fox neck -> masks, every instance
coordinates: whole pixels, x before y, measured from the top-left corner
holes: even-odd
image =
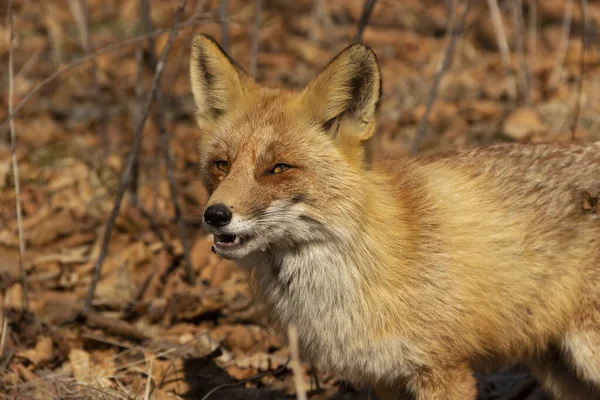
[[[363,193],[360,210],[353,210],[353,214],[346,217],[354,220],[344,232],[341,228],[330,230],[331,240],[306,243],[296,247],[281,248],[273,247],[270,252],[252,260],[252,285],[257,294],[264,299],[269,310],[284,328],[292,324],[297,327],[301,345],[316,364],[328,365],[335,354],[346,354],[351,343],[370,336],[375,321],[369,310],[371,288],[386,281],[385,266],[389,265],[391,256],[387,250],[395,246],[402,246],[400,237],[385,237],[390,225],[395,227],[394,231],[398,232],[398,226],[404,224],[402,220],[389,221],[382,217],[381,210],[393,217],[402,214],[395,205],[395,198],[365,176],[363,188],[357,193]]]

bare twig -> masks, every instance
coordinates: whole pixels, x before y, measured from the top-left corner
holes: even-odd
[[[447,46],[444,54],[443,61],[439,67],[432,87],[430,92],[426,110],[419,123],[418,129],[410,150],[411,155],[415,155],[418,151],[424,135],[428,117],[436,97],[439,85],[442,77],[448,67],[457,39],[462,32],[465,21],[472,4],[472,0],[467,0],[464,10],[457,24],[452,33],[452,37]]]
[[[573,0],[568,0],[566,4],[561,32],[561,38],[557,52],[557,58],[552,72],[548,82],[548,87],[551,89],[555,88],[558,84],[562,70],[562,68],[566,55],[570,33],[573,11]]]
[[[487,0],[492,22],[495,32],[498,46],[503,64],[504,64],[508,87],[507,88],[509,99],[516,99],[516,83],[512,73],[510,58],[509,48],[500,11],[497,0]]]
[[[524,30],[523,7],[522,0],[515,0],[513,6],[513,23],[516,35],[517,54],[518,54],[520,63],[519,76],[519,81],[522,101],[526,104],[530,103],[529,102],[530,72],[525,53],[525,35]]]
[[[87,326],[100,329],[110,334],[136,341],[143,341],[149,338],[145,334],[132,325],[122,320],[114,318],[107,317],[94,312],[84,312],[83,315],[85,318]]]
[[[143,56],[143,42],[139,42],[136,51],[137,74],[135,91],[136,99],[136,105],[133,122],[135,127],[143,111],[143,73],[144,69]],[[139,23],[144,34],[145,34],[151,31],[151,20],[149,7],[149,0],[140,0],[139,5]],[[133,202],[137,207],[138,203],[139,169],[139,158],[136,156],[132,170],[132,176],[130,188],[130,193]],[[155,42],[153,38],[149,37],[147,41],[150,53],[154,55],[154,46]]]
[[[16,197],[16,206],[19,244],[19,265],[21,276],[21,282],[23,291],[22,296],[23,305],[25,310],[29,310],[29,303],[27,274],[24,261],[25,255],[25,243],[23,231],[23,218],[21,204],[21,199],[20,182],[17,157],[16,154],[16,133],[14,124],[14,120],[10,119],[10,126],[11,149],[12,159],[12,164]],[[14,32],[12,0],[8,0],[9,50],[9,59],[8,63],[9,79],[9,115],[13,113],[14,91],[14,70],[13,66],[14,52]]]
[[[292,361],[291,362],[291,366],[293,373],[296,392],[296,398],[299,400],[307,400],[307,392],[304,381],[300,362],[299,351],[299,346],[297,332],[296,326],[290,325],[288,329],[288,337],[290,353]]]
[[[160,140],[166,167],[167,177],[169,184],[171,198],[174,208],[177,229],[180,240],[182,244],[184,253],[185,267],[187,275],[188,283],[195,284],[195,276],[191,260],[191,250],[187,239],[179,205],[173,167],[170,154],[170,150],[167,132],[165,125],[164,116],[161,111],[160,116],[156,115],[159,122]],[[161,110],[163,102],[162,91],[157,90],[156,94],[157,110]]]
[[[132,169],[136,156],[140,149],[144,126],[147,118],[150,112],[150,107],[153,102],[163,71],[165,61],[177,32],[177,26],[183,12],[185,6],[186,0],[180,0],[175,16],[175,20],[170,32],[168,39],[156,68],[152,82],[151,89],[147,96],[144,105],[144,111],[134,130],[134,139],[131,151],[121,177],[121,181],[118,189],[113,208],[110,215],[103,237],[100,253],[96,262],[92,278],[85,303],[85,309],[90,309],[97,284],[99,279],[102,266],[107,253],[110,238],[114,224],[119,212],[124,193],[130,182]]]
[[[587,4],[587,0],[580,0],[580,8],[582,16],[581,39],[580,68],[580,73],[578,83],[578,97],[575,108],[571,131],[571,137],[573,141],[576,137],[576,132],[580,117],[580,115],[583,99],[583,86],[585,71],[585,57],[588,46],[588,33],[589,25]]]
[[[8,336],[9,326],[8,322],[8,318],[4,313],[2,310],[2,332],[0,336],[0,357],[2,357],[4,353],[4,350],[6,346],[6,339]]]
[[[68,2],[79,32],[82,47],[86,55],[92,54],[93,50],[89,26],[89,16],[87,0],[69,0]],[[98,131],[103,143],[103,147],[105,155],[108,155],[110,148],[110,144],[108,134],[106,127],[106,109],[102,105],[101,110],[102,115],[98,122]],[[94,92],[99,93],[100,91],[97,74],[97,64],[95,59],[91,59],[91,74],[93,82],[93,88]]]
[[[354,38],[352,43],[361,43],[362,39],[363,32],[367,25],[373,10],[376,0],[365,0],[363,6],[363,10],[357,26],[357,30]]]
[[[528,15],[529,19],[528,23],[529,27],[528,40],[528,48],[529,62],[532,68],[535,69],[536,63],[537,39],[537,4],[536,0],[532,0],[529,4],[529,11]]]
[[[260,29],[262,5],[262,0],[256,0],[256,7],[253,33],[251,45],[250,64],[250,68],[249,68],[251,76],[254,78],[256,77],[257,69],[257,61],[258,53],[260,38]]]
[[[228,4],[228,0],[220,0],[219,9],[219,15],[221,31],[221,45],[225,52],[229,53],[229,27]]]
[[[152,376],[153,364],[154,360],[154,356],[151,356],[150,359],[147,375],[147,380],[145,390],[144,400],[150,400]]]
[[[80,36],[81,44],[86,55],[92,54],[93,50],[89,26],[89,16],[87,0],[69,0],[69,5],[77,26]],[[91,59],[91,73],[95,83],[97,83],[97,64],[95,59]]]
[[[105,47],[89,55],[83,57],[59,69],[39,83],[29,92],[2,123],[0,126],[0,132],[6,126],[31,98],[32,97],[62,74],[90,61],[103,54],[119,50],[124,47],[145,40],[149,37],[156,37],[169,32],[174,28],[156,30],[148,34],[139,36],[117,43]],[[177,25],[174,29],[179,30],[191,25],[198,24],[201,20],[197,19],[193,19]]]
[[[177,192],[177,188],[174,175],[174,168],[170,154],[170,149],[165,120],[164,113],[164,102],[162,89],[158,86],[155,92],[156,105],[155,110],[155,117],[160,133],[160,145],[162,149],[171,198],[174,208],[177,231],[184,251],[185,266],[188,282],[195,285],[195,277],[191,260],[190,249],[186,236],[178,200]],[[150,51],[150,65],[155,70],[157,61],[154,51],[154,41],[149,43]],[[151,30],[151,23],[149,9],[149,4],[147,4],[144,17],[144,22],[146,29]]]

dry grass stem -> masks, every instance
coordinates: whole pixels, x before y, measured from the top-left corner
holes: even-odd
[[[452,32],[451,40],[447,44],[442,63],[439,66],[430,92],[426,109],[419,123],[415,137],[410,150],[411,155],[415,155],[418,151],[421,143],[424,137],[427,119],[437,96],[438,88],[444,73],[448,67],[455,47],[456,42],[462,31],[466,17],[471,7],[472,0],[467,0],[464,10],[456,27]],[[448,28],[452,28],[450,24]]]
[[[583,87],[585,72],[585,57],[588,46],[589,14],[588,16],[587,0],[580,0],[580,9],[582,17],[581,37],[580,62],[580,73],[578,79],[578,95],[575,107],[573,120],[571,128],[571,137],[573,141],[576,137],[576,132],[580,117],[581,110],[584,100],[583,91]]]
[[[255,17],[251,45],[250,64],[250,68],[249,68],[251,76],[254,78],[256,77],[257,69],[257,62],[260,39],[261,10],[262,12],[262,0],[256,0],[256,4]]]
[[[548,81],[548,86],[551,88],[555,88],[558,84],[562,70],[567,51],[570,33],[573,14],[573,0],[568,0],[566,4],[562,26],[560,43],[557,52],[557,56],[553,70]]]
[[[291,325],[288,329],[288,337],[291,359],[291,367],[294,375],[294,379],[296,392],[296,396],[298,400],[307,400],[307,389],[303,377],[303,373],[300,362],[299,351],[299,345],[298,341],[297,330],[295,326]]]
[[[21,277],[23,306],[25,310],[29,310],[29,300],[27,274],[25,267],[25,242],[23,230],[23,216],[21,202],[20,180],[16,150],[16,134],[14,120],[10,118],[10,126],[11,150],[13,175],[16,195],[16,207],[19,245],[19,266]],[[15,86],[13,61],[14,57],[14,18],[12,6],[12,0],[8,0],[8,14],[9,36],[9,58],[8,62],[9,80],[9,97],[8,101],[9,105],[9,115],[13,113],[14,103],[14,86]]]
[[[507,82],[507,89],[509,98],[514,100],[516,98],[517,88],[514,76],[513,77],[510,59],[510,52],[506,35],[500,11],[497,0],[487,0],[492,22],[496,36],[501,58],[504,65]]]

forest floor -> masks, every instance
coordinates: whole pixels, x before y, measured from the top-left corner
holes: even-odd
[[[32,96],[25,98],[43,79],[92,52],[141,34],[138,0],[87,0],[88,24],[77,0],[14,0],[14,104],[26,101],[15,116],[16,152],[19,168],[29,302],[25,305],[19,267],[19,239],[9,130],[0,130],[0,397],[20,399],[81,398],[85,399],[192,398],[210,399],[284,399],[296,394],[287,344],[251,301],[245,277],[233,265],[210,252],[211,238],[200,230],[199,220],[206,195],[197,176],[197,130],[189,81],[189,48],[193,36],[203,31],[220,40],[219,1],[189,0],[182,19],[186,24],[174,40],[161,81],[164,107],[147,120],[139,160],[137,191],[127,192],[112,233],[107,254],[90,310],[83,307],[123,169],[132,145],[134,124],[154,73],[147,41],[125,45],[57,75]],[[499,2],[510,55],[507,67],[503,62],[487,2],[473,1],[440,84],[419,151],[430,152],[459,146],[511,141],[600,141],[600,52],[596,33],[600,23],[600,3],[588,2],[589,45],[583,57],[581,34],[585,19],[575,1],[568,30],[563,27],[568,0],[524,1],[521,13],[508,1]],[[449,18],[448,1],[379,0],[362,38],[378,55],[383,75],[383,99],[375,147],[382,155],[408,155],[451,36],[446,33],[449,19],[458,22],[463,7]],[[260,20],[257,79],[262,82],[298,87],[306,83],[338,52],[352,42],[364,0],[264,0]],[[516,367],[496,374],[479,376],[480,399],[540,399],[544,396],[525,370]],[[256,1],[229,0],[230,55],[246,68],[250,63]],[[325,371],[315,371],[305,362],[302,375],[312,399],[375,398],[368,390],[357,392]],[[178,234],[159,134],[161,115],[165,121],[185,235],[196,285],[186,283],[184,247]],[[8,118],[8,91],[9,28],[5,1],[0,8],[0,123]],[[151,0],[150,16],[154,29],[167,29],[172,26],[178,1]],[[158,55],[167,43],[168,31],[155,38]]]

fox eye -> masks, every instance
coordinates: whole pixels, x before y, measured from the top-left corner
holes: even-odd
[[[275,164],[268,172],[271,174],[279,174],[291,168],[289,165],[281,163],[277,163],[279,164]]]
[[[215,162],[215,165],[217,169],[225,173],[227,173],[229,168],[228,162],[223,160],[219,160]]]

